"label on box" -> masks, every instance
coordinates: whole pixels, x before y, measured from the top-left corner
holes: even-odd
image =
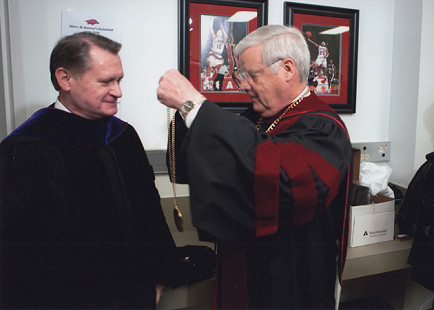
[[[366,215],[356,216],[353,218],[351,246],[353,247],[385,241],[393,240],[394,228],[394,223],[395,211],[388,211],[390,212],[385,212]]]

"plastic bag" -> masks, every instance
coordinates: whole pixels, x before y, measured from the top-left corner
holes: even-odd
[[[394,198],[392,190],[388,186],[388,181],[393,169],[386,164],[378,164],[370,162],[361,162],[360,167],[359,184],[365,186],[369,188],[369,193],[371,196],[375,196],[379,193],[389,197]]]

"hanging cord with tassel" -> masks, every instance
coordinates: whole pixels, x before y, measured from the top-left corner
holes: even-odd
[[[170,176],[173,190],[174,198],[173,196],[174,206],[173,215],[176,226],[179,232],[184,232],[184,226],[182,214],[179,209],[177,201],[176,188],[176,177],[175,146],[175,118],[176,114],[173,115],[172,122],[171,119],[171,109],[167,107],[167,117],[169,141],[168,152],[169,158],[169,162]]]

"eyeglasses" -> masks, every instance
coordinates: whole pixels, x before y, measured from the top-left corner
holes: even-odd
[[[260,73],[266,69],[272,66],[278,62],[282,61],[282,59],[279,59],[268,65],[261,68],[251,72],[242,70],[242,69],[238,71],[235,71],[232,77],[234,77],[233,78],[237,84],[239,86],[243,80],[252,81],[256,80],[257,78],[261,76]]]

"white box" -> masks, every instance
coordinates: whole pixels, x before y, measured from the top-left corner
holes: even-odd
[[[379,194],[375,197],[374,202],[370,204],[350,207],[349,239],[350,247],[355,247],[380,242],[393,240],[394,232],[394,220],[395,216],[394,205],[394,199]]]

